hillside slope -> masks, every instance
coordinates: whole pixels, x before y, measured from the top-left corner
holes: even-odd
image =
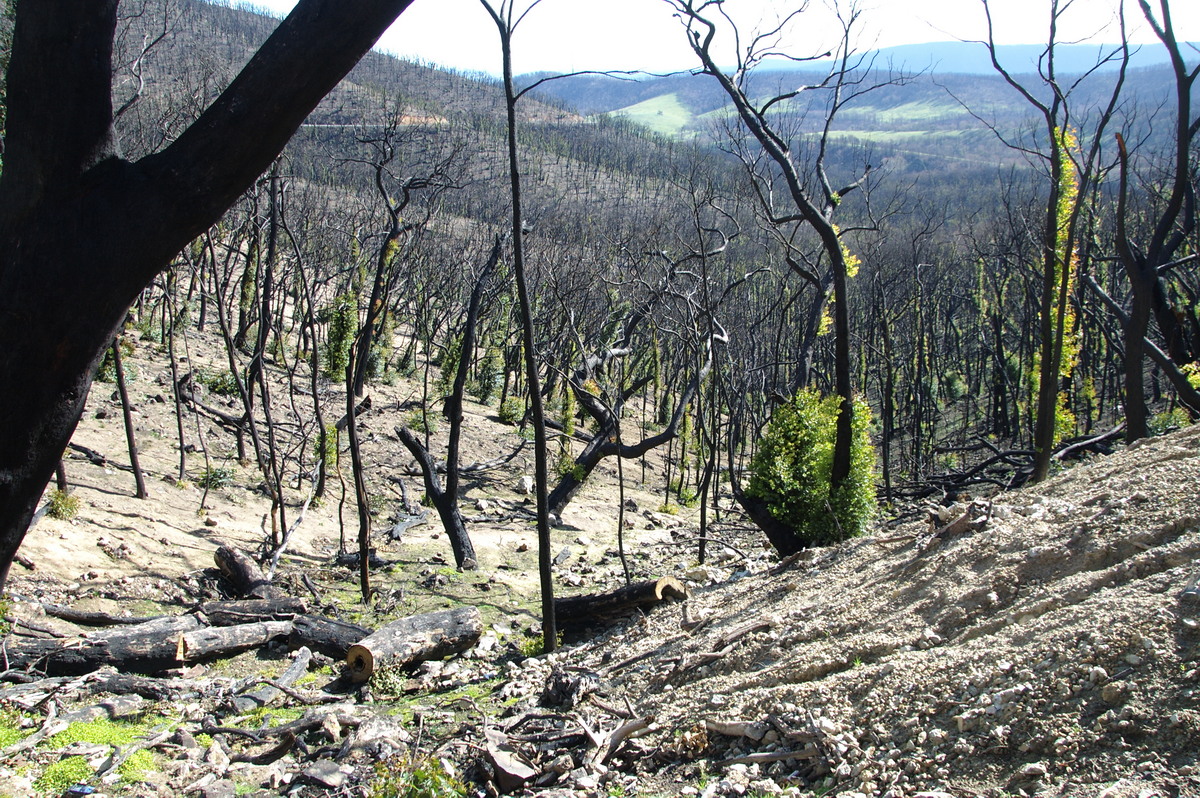
[[[795,564],[767,572],[736,571],[726,582],[696,589],[684,612],[665,610],[608,637],[561,654],[554,665],[595,671],[610,703],[629,701],[639,716],[652,716],[659,731],[641,743],[643,780],[658,786],[658,794],[773,794],[792,784],[804,795],[993,795],[1160,796],[1200,794],[1200,598],[1182,593],[1200,574],[1200,426],[1067,471],[1039,487],[977,503],[978,528],[934,537],[923,521],[835,547],[806,552]],[[722,735],[704,724],[711,720],[761,723],[757,738]],[[703,621],[689,632],[680,619]]]

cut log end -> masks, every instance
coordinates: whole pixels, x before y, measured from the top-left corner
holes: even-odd
[[[441,659],[466,650],[475,645],[482,634],[483,626],[479,611],[474,607],[462,607],[403,618],[386,625],[348,649],[346,661],[349,679],[355,683],[365,682],[376,672],[384,669],[405,668],[428,660]]]
[[[607,593],[593,594],[560,598],[555,600],[556,619],[560,627],[578,630],[607,623],[637,610],[647,610],[662,602],[687,599],[688,594],[686,586],[677,578],[666,576],[658,579],[636,582]]]

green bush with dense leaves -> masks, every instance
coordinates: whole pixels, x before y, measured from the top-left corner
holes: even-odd
[[[400,755],[376,764],[375,777],[371,785],[370,798],[462,798],[468,794],[466,785],[438,759],[431,757]]]
[[[764,501],[775,518],[792,528],[806,546],[828,545],[862,534],[875,510],[875,454],[869,438],[870,412],[865,402],[856,399],[854,407],[850,474],[838,490],[831,495],[830,484],[839,397],[833,396],[822,398],[816,390],[802,389],[788,403],[776,409],[752,460],[747,493]]]

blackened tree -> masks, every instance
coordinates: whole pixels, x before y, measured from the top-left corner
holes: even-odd
[[[7,112],[0,190],[0,363],[0,416],[6,420],[0,435],[0,590],[41,496],[80,417],[96,365],[115,334],[131,302],[189,241],[206,230],[271,163],[306,116],[356,63],[412,0],[364,0],[353,4],[329,0],[301,0],[224,92],[172,144],[136,160],[124,159],[114,128],[112,89],[117,0],[45,0],[20,4],[15,17],[6,92]]]

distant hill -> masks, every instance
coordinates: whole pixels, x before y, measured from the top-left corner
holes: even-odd
[[[955,41],[912,44],[883,48],[866,54],[866,58],[880,67],[892,66],[907,71],[927,71],[938,74],[992,75],[994,71],[987,48],[979,43]],[[1095,67],[1117,51],[1117,45],[1107,44],[1058,45],[1055,53],[1056,71],[1060,74],[1081,74]],[[1036,72],[1046,46],[1039,44],[1003,45],[997,47],[997,57],[1001,64],[1013,74]],[[1158,43],[1133,47],[1129,66],[1136,69],[1169,63],[1169,59],[1164,47]],[[833,62],[810,62],[802,64],[781,60],[764,63],[773,69],[784,70],[799,68],[810,71],[815,64],[823,68]],[[1101,69],[1116,69],[1117,63],[1101,65]]]
[[[867,80],[887,81],[890,67],[909,74],[903,80],[871,91],[842,108],[833,130],[835,137],[904,155],[911,170],[947,169],[953,171],[969,163],[998,165],[1019,160],[1019,155],[1001,143],[987,125],[1011,139],[1029,129],[1032,109],[997,73],[972,66],[971,58],[986,58],[982,47],[961,43],[883,49],[873,61],[875,74]],[[587,115],[607,114],[631,120],[663,135],[685,138],[708,135],[722,118],[731,113],[721,88],[707,75],[682,74],[633,80],[599,75],[585,75],[549,81],[541,86],[543,95]],[[1173,83],[1167,66],[1153,61],[1162,48],[1142,48],[1127,75],[1124,95],[1143,109],[1157,108],[1169,99]],[[766,62],[750,80],[751,93],[764,99],[805,85],[816,86],[827,73],[814,71],[811,63],[799,68],[769,68]],[[788,126],[799,133],[816,133],[824,117],[827,94],[808,90],[778,108],[793,117]],[[1110,94],[1117,72],[1102,68],[1073,88],[1072,101],[1080,108],[1097,106]],[[1073,74],[1096,64],[1096,47],[1064,47],[1058,56],[1059,75]],[[1020,63],[1035,64],[1038,47],[1006,47],[999,57],[1016,72]],[[1026,72],[1025,84],[1038,94],[1047,92],[1039,78]]]

